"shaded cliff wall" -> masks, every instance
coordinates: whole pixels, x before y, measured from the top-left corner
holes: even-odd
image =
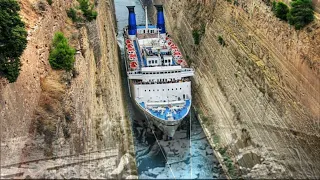
[[[227,153],[232,156],[235,163],[246,177],[258,178],[283,177],[306,178],[319,178],[320,174],[319,144],[320,140],[320,98],[320,73],[319,69],[320,57],[320,27],[318,19],[303,30],[298,31],[276,18],[271,11],[271,7],[267,6],[263,0],[248,1],[238,0],[239,5],[226,1],[206,0],[168,1],[154,0],[155,5],[163,3],[165,7],[166,27],[190,64],[195,68],[195,75],[193,83],[194,101],[202,120],[203,126],[211,135],[210,140],[216,147],[227,147]],[[201,38],[199,45],[194,44],[193,32],[197,31]],[[155,9],[150,5],[149,12],[154,21]],[[225,44],[219,43],[219,35]]]
[[[76,1],[54,0],[51,6],[45,1],[27,0],[20,1],[22,17],[27,24],[28,32],[28,45],[21,58],[23,64],[20,76],[16,83],[8,84],[2,79],[1,94],[1,165],[48,156],[71,154],[99,149],[112,148],[119,150],[119,159],[126,152],[133,154],[133,148],[130,125],[125,114],[122,94],[121,79],[119,69],[119,57],[115,30],[116,28],[113,0],[104,1],[100,0],[94,2],[98,15],[97,19],[89,23],[72,24],[65,11],[72,5],[76,5]],[[56,31],[62,31],[69,40],[70,44],[77,49],[75,65],[75,69],[71,72],[57,71],[51,69],[48,60],[49,52],[53,36]],[[41,7],[46,7],[38,9],[41,1]]]

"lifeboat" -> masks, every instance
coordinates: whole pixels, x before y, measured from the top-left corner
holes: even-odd
[[[171,51],[173,53],[179,50],[176,48],[172,48]]]
[[[133,48],[133,45],[131,44],[127,44],[126,47],[129,48]]]
[[[137,58],[136,54],[129,54],[129,59],[132,60],[136,60],[136,56]]]
[[[127,39],[126,42],[126,44],[131,44],[131,40]]]
[[[184,59],[180,64],[182,67],[186,67],[187,65],[187,63]]]
[[[172,48],[171,46],[171,49],[176,50],[179,48],[177,46],[173,46]]]
[[[177,48],[177,46],[176,45],[172,43],[170,46],[172,48]]]
[[[177,55],[181,55],[181,52],[177,51],[174,52],[175,57]]]
[[[177,59],[177,64],[181,65],[180,64],[184,61],[183,59],[179,59],[178,61]]]
[[[135,61],[131,62],[130,63],[130,68],[135,69],[137,68],[137,62]]]
[[[173,43],[172,42],[168,42],[168,44],[170,47]]]

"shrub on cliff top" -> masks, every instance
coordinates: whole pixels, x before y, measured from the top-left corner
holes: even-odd
[[[71,17],[71,19],[73,22],[77,22],[79,19],[77,16],[77,11],[73,8],[69,8],[71,9],[67,10],[67,15],[70,19]]]
[[[312,0],[292,0],[291,5],[292,7],[289,12],[287,16],[288,22],[296,28],[294,29],[300,29],[302,28],[314,20],[314,15],[312,3]]]
[[[21,66],[20,57],[26,47],[27,41],[26,36],[27,38],[27,32],[26,32],[24,23],[22,22],[18,12],[20,9],[19,5],[16,0],[1,0],[0,5],[0,75],[4,76],[10,82],[15,82],[19,75],[20,67]]]
[[[193,30],[192,33],[194,39],[194,43],[197,45],[199,45],[200,41],[200,32],[199,34],[198,30]]]
[[[51,4],[52,6],[53,0],[47,0],[47,1],[50,6]]]
[[[278,2],[275,7],[275,13],[276,17],[280,18],[282,20],[287,21],[287,13],[289,12],[289,8],[288,7],[285,3],[281,2]]]
[[[68,41],[61,32],[57,32],[54,37],[52,44],[52,48],[50,52],[49,58],[49,62],[51,66],[53,69],[57,69],[72,70],[75,59],[74,56],[75,53],[75,49],[69,46]]]
[[[80,10],[82,11],[83,15],[86,19],[86,20],[91,21],[95,19],[96,19],[97,15],[97,12],[92,9],[94,9],[94,5],[89,2],[89,0],[76,0],[79,2],[80,6]]]

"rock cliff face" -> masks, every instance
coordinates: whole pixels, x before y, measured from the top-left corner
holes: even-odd
[[[272,177],[285,178],[320,178],[320,172],[320,142],[320,95],[320,26],[318,18],[301,31],[297,31],[292,27],[276,18],[264,0],[238,0],[237,3],[225,1],[206,0],[170,1],[154,0],[154,4],[163,3],[165,8],[166,26],[169,33],[178,44],[181,50],[188,61],[195,69],[195,75],[193,83],[194,101],[202,120],[203,126],[209,134],[213,145],[217,147],[226,147],[229,154],[244,177],[259,178],[268,178]],[[155,19],[155,10],[149,2],[149,15]],[[195,35],[200,39],[198,46],[194,40]]]
[[[117,149],[119,158],[126,153],[133,154],[133,148],[130,125],[126,116],[122,97],[121,80],[119,69],[119,56],[115,30],[116,30],[113,0],[102,1],[98,0],[94,2],[98,15],[97,20],[83,24],[73,24],[66,14],[66,10],[77,2],[70,0],[53,0],[52,6],[42,0],[20,0],[22,18],[26,22],[28,33],[28,45],[21,58],[23,64],[21,73],[16,83],[8,84],[2,79],[0,104],[1,132],[1,165],[5,165],[38,158],[65,155],[69,155],[93,151],[101,149]],[[49,52],[53,36],[56,31],[62,31],[69,40],[70,44],[77,49],[75,65],[75,69],[71,72],[51,70],[48,60]],[[129,174],[136,170],[127,167]],[[131,161],[129,167],[135,164]]]

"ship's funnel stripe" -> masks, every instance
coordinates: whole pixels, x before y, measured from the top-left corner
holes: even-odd
[[[136,21],[136,17],[134,9],[135,6],[127,6],[129,12],[128,23],[128,34],[131,35],[136,35],[137,29]]]
[[[163,10],[163,6],[161,5],[155,5],[155,6],[157,10],[157,28],[161,29],[160,30],[160,32],[161,34],[166,33],[165,24],[165,22]]]

